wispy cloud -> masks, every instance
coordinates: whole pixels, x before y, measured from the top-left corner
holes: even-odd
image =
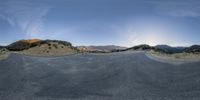
[[[15,26],[15,24],[13,20],[7,16],[6,16],[2,14],[0,14],[0,19],[2,19],[8,22],[11,26]]]
[[[199,17],[200,15],[200,1],[198,0],[192,0],[184,1],[182,0],[178,1],[172,0],[174,1],[170,0],[166,0],[168,1],[157,1],[149,2],[155,5],[155,9],[157,13],[164,15],[172,16],[181,17]]]
[[[45,5],[37,2],[21,0],[15,1],[17,0],[9,0],[5,2],[2,2],[0,5],[0,18],[6,20],[12,26],[18,27],[23,31],[26,36],[30,38],[33,34],[37,34],[41,32],[44,24],[45,17],[49,10],[50,9],[48,5]]]

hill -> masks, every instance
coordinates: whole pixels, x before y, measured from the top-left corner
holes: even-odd
[[[185,47],[173,47],[166,45],[159,45],[155,46],[155,48],[165,50],[163,51],[174,53],[178,53],[182,52],[187,48]]]
[[[126,49],[129,50],[151,50],[153,48],[151,46],[144,44],[140,45],[139,45]]]
[[[200,54],[200,45],[193,45],[190,47],[185,49],[184,51],[188,53],[192,53],[197,54],[195,53]]]
[[[0,46],[0,49],[4,48],[4,46]]]
[[[78,49],[72,46],[73,45],[69,42],[57,40],[43,40],[35,39],[33,40],[23,40],[17,41],[7,46],[7,49],[11,51],[20,51],[25,54],[32,55],[41,56],[54,55],[58,55],[71,54],[79,51],[78,50]]]
[[[153,51],[165,53],[169,53],[167,52],[166,52],[162,49],[156,48],[152,46],[150,46],[146,44],[141,44],[143,45],[139,45],[128,48],[119,50],[114,50],[110,52],[116,52],[127,51],[131,51],[129,50],[133,51],[131,50],[138,51]]]

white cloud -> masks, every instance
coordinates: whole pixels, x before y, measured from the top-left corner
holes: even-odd
[[[11,26],[15,26],[20,28],[27,36],[29,38],[34,34],[39,34],[42,30],[42,28],[44,24],[45,17],[49,10],[49,6],[39,3],[22,0],[16,1],[9,1],[9,0],[0,4],[0,18],[6,20]]]
[[[11,26],[15,26],[15,25],[14,21],[10,18],[6,16],[0,14],[0,19],[2,19],[8,22]]]
[[[26,29],[25,28],[27,35],[28,33],[30,37],[34,36],[34,34],[40,34],[40,31],[41,33],[44,25],[45,18],[44,18],[46,15],[48,11],[49,10],[45,9],[41,11],[36,17],[36,18],[31,21],[27,24]]]

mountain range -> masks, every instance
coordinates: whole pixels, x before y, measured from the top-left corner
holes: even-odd
[[[113,45],[108,45],[104,46],[79,46],[77,47],[80,51],[85,52],[85,51],[88,52],[88,51],[92,52],[93,50],[93,52],[97,51],[101,52],[100,51],[110,52],[108,51],[117,50],[122,50],[127,48],[128,47],[124,47]]]
[[[32,39],[28,40],[20,40],[10,44],[11,45],[5,46],[0,46],[0,48],[5,48],[9,50],[10,51],[17,51],[30,50],[35,47],[37,47],[38,50],[46,50],[45,52],[50,52],[53,47],[57,49],[56,52],[60,52],[57,50],[60,50],[64,48],[65,47],[74,51],[79,52],[90,52],[99,53],[114,52],[118,52],[132,50],[152,50],[158,52],[165,53],[169,54],[186,52],[189,53],[200,53],[200,45],[193,45],[189,47],[173,47],[166,45],[162,45],[152,46],[145,44],[134,46],[129,48],[118,46],[113,45],[101,46],[78,46],[76,47],[74,46],[69,42],[57,40],[45,40],[35,39]],[[48,48],[50,50],[47,50]]]

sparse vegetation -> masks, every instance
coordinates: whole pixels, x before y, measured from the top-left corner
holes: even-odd
[[[21,41],[18,41],[11,44],[6,47],[8,50],[13,51],[21,51],[26,50],[33,47],[39,46],[39,47],[44,44],[48,44],[46,45],[50,46],[53,45],[49,42],[54,42],[60,44],[61,44],[70,48],[77,51],[79,50],[75,47],[74,48],[70,42],[69,42],[57,40],[44,40],[28,43],[30,42],[24,42],[25,40]],[[54,44],[53,46],[56,48],[58,48],[58,46]]]
[[[51,44],[50,43],[46,43],[49,45],[47,46],[51,46]]]
[[[166,60],[175,61],[173,60],[178,61],[199,61],[200,59],[200,54],[188,53],[187,52],[177,53],[170,54],[158,52],[152,51],[147,53],[157,58]]]
[[[194,45],[188,48],[186,48],[185,52],[190,53],[196,54],[200,54],[200,45]]]

